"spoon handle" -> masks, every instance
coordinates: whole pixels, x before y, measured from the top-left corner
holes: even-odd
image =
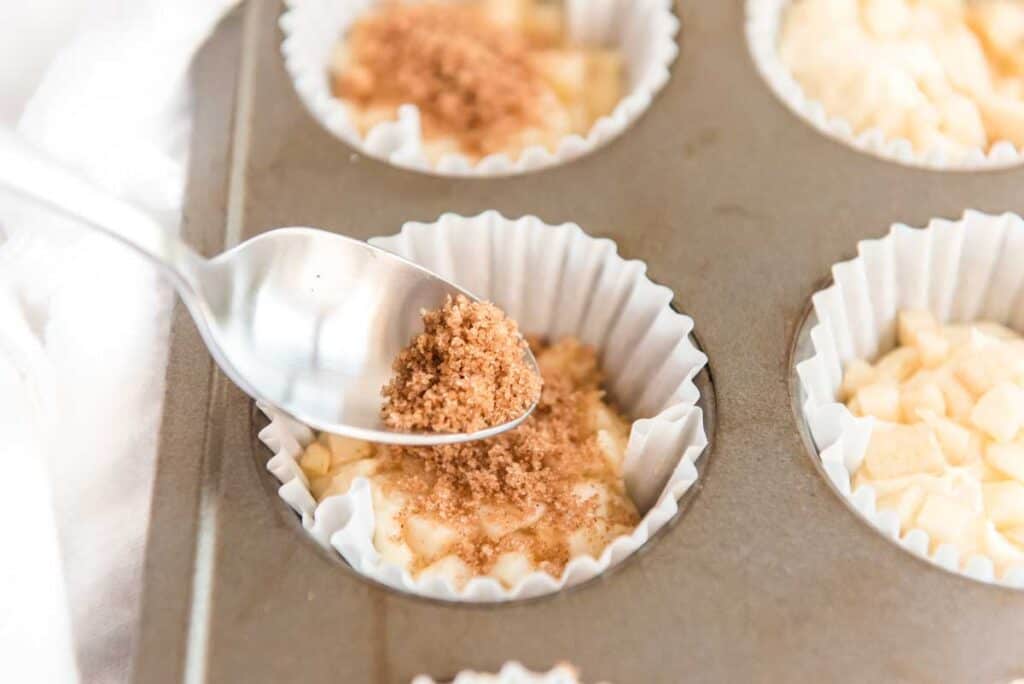
[[[203,259],[170,232],[166,231],[149,215],[93,186],[67,170],[8,129],[0,127],[0,185],[19,197],[85,224],[127,244],[167,269],[175,278],[177,284],[195,288],[197,270]]]

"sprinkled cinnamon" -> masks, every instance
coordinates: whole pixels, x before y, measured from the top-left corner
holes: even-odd
[[[515,31],[489,22],[478,7],[430,1],[416,4],[389,4],[363,18],[354,25],[347,40],[350,52],[347,67],[333,75],[334,94],[365,106],[415,104],[420,110],[425,137],[451,136],[457,139],[467,153],[481,156],[502,150],[508,137],[537,121],[536,102],[543,83],[531,65],[525,38]]]
[[[421,515],[441,522],[457,531],[459,541],[451,551],[479,575],[487,572],[504,551],[522,551],[541,569],[558,576],[570,558],[570,534],[587,530],[603,545],[609,530],[633,528],[639,517],[623,491],[621,478],[600,448],[593,416],[594,402],[602,402],[602,375],[594,349],[570,337],[552,346],[534,346],[545,383],[538,406],[520,427],[488,440],[427,448],[382,447],[383,481],[405,494],[408,502],[401,516]],[[578,485],[596,481],[618,495],[609,499],[598,523],[601,496],[579,496]],[[509,527],[513,532],[494,538],[481,529],[480,521],[485,518],[500,527]],[[417,559],[422,565],[433,559]]]
[[[541,380],[525,355],[526,345],[519,334],[516,323],[495,306],[486,302],[473,302],[460,294],[455,298],[448,297],[443,307],[423,314],[424,330],[394,361],[395,375],[382,390],[385,400],[381,415],[386,425],[400,431],[471,432],[502,424],[522,416],[540,394]]]

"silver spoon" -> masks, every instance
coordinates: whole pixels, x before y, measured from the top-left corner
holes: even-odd
[[[447,295],[474,296],[422,267],[366,243],[312,228],[296,227],[267,231],[207,261],[139,210],[104,193],[53,162],[12,133],[0,129],[0,186],[124,242],[160,266],[189,310],[214,360],[243,391],[316,429],[369,441],[407,445],[435,445],[487,438],[517,426],[534,409],[535,403],[518,419],[473,433],[402,433],[389,430],[380,419],[381,389],[390,376],[392,360],[422,328],[421,309],[440,307]],[[527,351],[529,362],[537,369],[535,358]]]

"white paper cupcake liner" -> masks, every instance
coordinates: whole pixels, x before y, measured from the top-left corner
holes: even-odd
[[[433,164],[424,154],[418,108],[410,104],[399,107],[397,120],[379,124],[362,137],[351,122],[345,104],[331,93],[329,78],[330,59],[335,46],[355,20],[381,0],[288,0],[288,10],[281,16],[280,25],[284,35],[282,46],[286,67],[306,108],[327,130],[365,155],[402,167],[442,176],[499,176],[529,172],[570,161],[588,153],[618,136],[645,112],[655,96],[668,81],[670,67],[678,52],[675,37],[680,25],[672,10],[672,0],[566,0],[570,37],[583,44],[616,46],[622,51],[626,65],[627,93],[611,113],[597,120],[585,136],[573,135],[563,139],[555,152],[541,146],[529,147],[516,160],[499,153],[474,162],[463,155],[446,155]]]
[[[820,132],[863,152],[905,165],[940,170],[965,171],[1006,168],[1024,163],[1024,150],[1019,150],[1009,141],[998,142],[987,150],[975,148],[960,156],[952,157],[940,149],[917,151],[908,139],[887,136],[880,128],[871,128],[858,132],[842,117],[825,111],[822,103],[809,97],[780,58],[778,41],[784,13],[792,0],[746,0],[746,32],[750,51],[755,65],[776,95],[795,113],[809,123]]]
[[[636,551],[678,512],[678,500],[699,477],[695,464],[707,445],[698,391],[693,381],[708,359],[690,340],[693,320],[671,309],[672,291],[647,279],[643,262],[620,258],[612,241],[589,237],[574,223],[551,227],[532,216],[512,221],[491,210],[471,219],[445,213],[435,224],[407,223],[399,234],[369,241],[434,271],[480,297],[494,302],[516,320],[522,331],[555,339],[571,334],[599,349],[611,399],[633,419],[623,469],[628,492],[643,517],[634,531],[612,541],[598,559],[583,555],[570,561],[560,579],[539,571],[529,575],[510,591],[493,578],[473,578],[460,592],[439,576],[420,581],[398,566],[383,562],[373,544],[374,518],[369,481],[359,477],[347,493],[316,503],[296,459],[314,436],[311,430],[272,408],[260,406],[272,421],[258,436],[275,453],[266,466],[283,483],[278,493],[302,518],[303,527],[322,545],[334,547],[354,569],[382,583],[407,592],[454,601],[501,601],[539,596],[592,579]]]
[[[942,545],[931,554],[929,534],[918,528],[902,533],[896,512],[875,510],[876,492],[872,486],[851,487],[851,479],[863,460],[875,419],[855,416],[837,398],[846,363],[856,359],[872,360],[895,346],[897,314],[902,310],[928,310],[943,322],[997,321],[1018,331],[1024,330],[1024,221],[1015,215],[992,216],[968,210],[960,221],[932,220],[926,229],[913,229],[897,223],[885,238],[859,242],[857,258],[832,267],[834,284],[812,296],[817,323],[810,332],[814,355],[796,366],[806,398],[803,411],[828,478],[856,509],[885,535],[897,541],[905,548],[948,569],[982,581],[1024,588],[1024,566],[1016,567],[997,578],[992,558],[980,554],[965,558],[951,545]]]
[[[519,663],[512,661],[504,665],[498,673],[492,674],[468,670],[460,672],[453,680],[446,680],[439,682],[426,675],[421,675],[415,678],[411,684],[577,684],[579,680],[575,668],[569,665],[561,664],[544,673],[533,672],[527,669]]]

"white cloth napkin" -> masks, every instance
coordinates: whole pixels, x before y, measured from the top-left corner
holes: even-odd
[[[104,237],[0,197],[0,459],[9,478],[0,497],[0,530],[6,551],[0,573],[0,680],[113,682],[127,679],[138,612],[141,567],[163,390],[171,293],[148,262]],[[192,56],[233,0],[68,0],[64,9],[81,12],[80,25],[52,62],[19,120],[20,133],[100,186],[152,212],[170,230],[178,230],[191,112],[187,73]],[[14,26],[0,32],[0,37],[37,47],[46,24],[24,7],[14,16]],[[1,79],[4,100],[0,113],[13,111],[17,87]],[[53,12],[60,0],[39,2],[40,13]]]

